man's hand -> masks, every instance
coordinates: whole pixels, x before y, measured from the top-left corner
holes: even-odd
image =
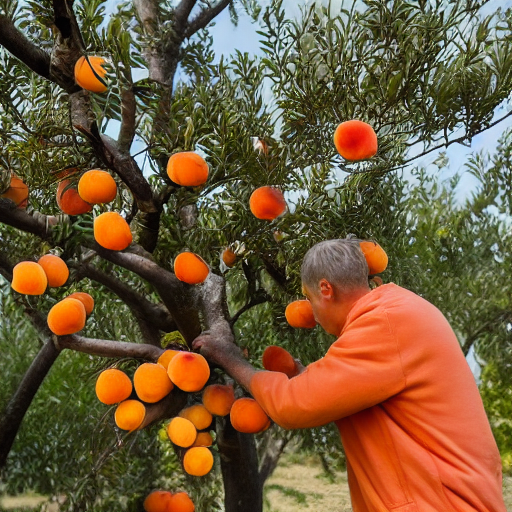
[[[199,351],[210,363],[214,363],[222,368],[236,381],[246,389],[249,390],[250,381],[252,377],[257,370],[246,361],[240,348],[230,341],[222,340],[205,331],[192,342],[192,348]]]

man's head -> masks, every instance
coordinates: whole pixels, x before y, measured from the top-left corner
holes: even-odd
[[[321,242],[312,247],[306,254],[302,263],[301,274],[303,289],[305,294],[311,302],[317,322],[329,333],[339,335],[345,323],[347,315],[353,304],[363,295],[369,292],[368,279],[368,267],[364,256],[357,240],[345,239],[335,239]]]

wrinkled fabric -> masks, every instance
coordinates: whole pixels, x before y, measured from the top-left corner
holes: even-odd
[[[335,422],[339,430],[346,456],[353,512],[506,512],[502,492],[501,459],[473,376],[451,327],[438,309],[417,295],[392,283],[373,289],[352,307],[340,337],[333,343],[323,358],[309,365],[303,373],[291,379],[278,372],[258,371],[250,381],[250,391],[256,400],[276,423],[287,429],[313,427]]]

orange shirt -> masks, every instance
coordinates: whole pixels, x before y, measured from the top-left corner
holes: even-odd
[[[472,374],[450,325],[438,309],[417,295],[393,284],[388,284],[373,290],[356,302],[349,314],[342,333],[323,358],[309,365],[303,373],[291,379],[278,372],[260,371],[253,376],[250,385],[252,395],[276,423],[287,429],[319,426],[334,421],[339,429],[346,455],[353,512],[506,512],[502,494],[501,460]]]

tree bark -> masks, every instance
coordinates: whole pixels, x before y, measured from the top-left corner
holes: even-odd
[[[41,385],[60,352],[55,346],[51,338],[43,346],[25,374],[18,388],[8,404],[0,420],[0,469],[6,465],[7,457],[11,449],[23,419],[37,391]]]
[[[254,436],[237,432],[228,420],[225,420],[223,425],[219,425],[217,432],[217,441],[220,455],[225,497],[225,512],[261,512],[263,504],[262,489],[258,475],[258,460]]]

